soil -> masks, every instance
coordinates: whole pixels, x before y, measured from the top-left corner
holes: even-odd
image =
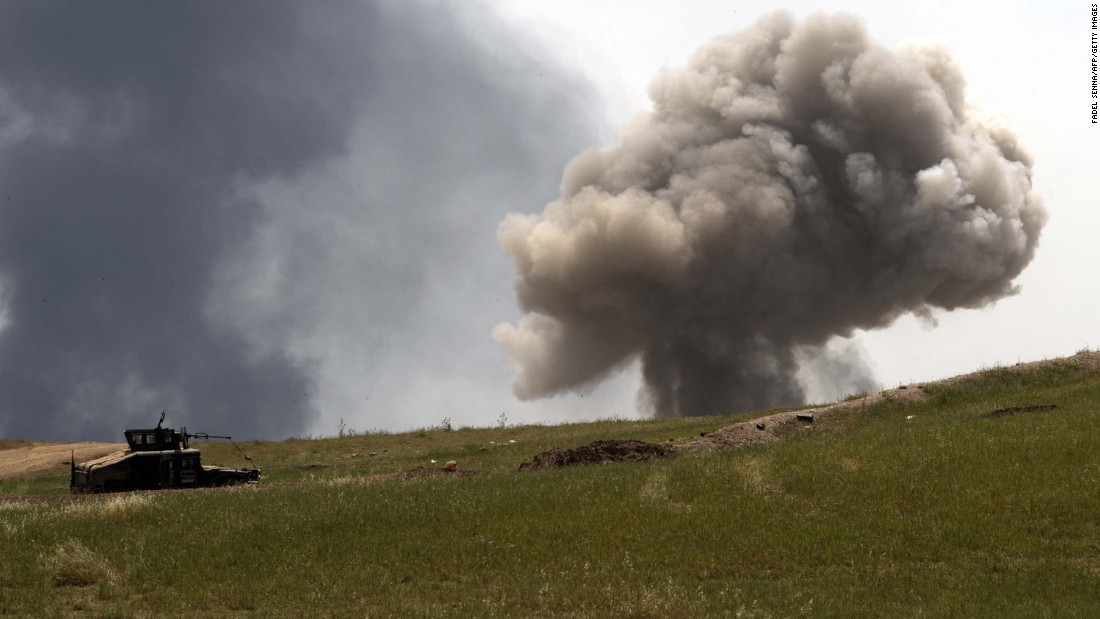
[[[90,442],[62,443],[42,441],[20,441],[18,446],[0,450],[0,479],[8,479],[46,472],[55,474],[67,472],[70,462],[70,454],[79,463],[109,454],[127,448],[125,443],[104,443]]]
[[[940,388],[951,387],[980,376],[982,372],[957,376],[941,380],[902,386],[827,406],[778,413],[731,425],[704,435],[686,444],[677,445],[676,449],[684,451],[714,451],[738,448],[751,445],[773,443],[810,428],[840,424],[848,417],[859,414],[862,408],[887,400],[900,401],[923,401],[929,397],[928,392]],[[1000,370],[1023,374],[1061,365],[1074,366],[1100,371],[1100,351],[1083,351],[1071,357],[1017,364]],[[1040,405],[990,412],[986,416],[993,417],[1020,412],[1030,412],[1053,409],[1054,405]],[[813,421],[800,421],[798,415],[813,414]]]
[[[556,447],[538,454],[530,461],[522,463],[518,469],[525,470],[620,461],[641,461],[672,456],[676,452],[671,445],[655,444],[637,440],[600,440],[587,445],[573,448],[564,448]]]
[[[1032,405],[1021,407],[1011,407],[994,410],[980,416],[984,418],[993,418],[1011,415],[1018,413],[1043,412],[1056,409],[1058,405],[1052,404],[1045,405]]]
[[[296,468],[303,471],[309,471],[314,470],[327,469],[332,467],[332,465],[320,463],[310,463],[306,464],[300,465]]]
[[[888,400],[901,401],[922,401],[929,397],[924,388],[925,384],[919,385],[907,385],[826,406],[781,412],[727,426],[703,435],[689,443],[677,445],[675,449],[683,451],[716,451],[777,442],[802,431],[817,427],[827,427],[839,424],[847,417],[859,414],[863,408]]]

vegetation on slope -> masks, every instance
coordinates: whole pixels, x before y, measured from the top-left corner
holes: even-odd
[[[266,472],[263,485],[229,489],[69,497],[57,476],[5,483],[0,492],[24,494],[0,503],[0,614],[47,616],[300,616],[304,615],[613,616],[1097,616],[1100,611],[1100,432],[1100,375],[1092,353],[1024,369],[1004,368],[925,387],[922,398],[884,398],[778,442],[724,451],[686,452],[672,459],[518,472],[518,463],[545,449],[609,438],[684,442],[744,416],[372,435],[243,445]],[[371,476],[430,464],[433,459],[485,472],[474,476],[433,476],[388,483]],[[204,449],[204,457],[232,465],[233,447],[223,444]],[[985,416],[994,410],[1052,405],[1057,407]]]

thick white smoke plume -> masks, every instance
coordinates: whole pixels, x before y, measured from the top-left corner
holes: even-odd
[[[591,385],[639,355],[655,413],[662,415],[704,414],[799,402],[804,394],[796,376],[800,360],[811,359],[832,338],[888,325],[902,314],[980,307],[1016,292],[1012,281],[1032,259],[1047,214],[1032,188],[1030,158],[1009,130],[984,120],[964,101],[964,78],[945,48],[916,46],[893,53],[869,39],[859,19],[848,15],[817,15],[800,22],[782,12],[765,17],[748,30],[711,41],[696,52],[686,68],[662,70],[650,87],[654,110],[622,130],[611,149],[581,153],[566,167],[561,196],[539,215],[510,215],[500,224],[499,239],[518,267],[517,298],[526,315],[517,325],[499,324],[493,332],[519,368],[513,390],[525,400]]]

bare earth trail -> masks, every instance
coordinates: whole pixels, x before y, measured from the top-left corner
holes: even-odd
[[[983,371],[934,381],[915,383],[828,405],[779,412],[726,426],[679,444],[660,445],[636,441],[597,441],[591,444],[567,449],[558,447],[536,455],[532,461],[522,464],[521,469],[627,460],[642,460],[672,456],[678,453],[723,451],[755,445],[776,443],[792,436],[802,430],[813,427],[836,427],[847,423],[865,408],[886,401],[924,401],[931,392],[979,377]],[[1022,374],[1061,364],[1100,371],[1100,351],[1085,351],[1071,357],[1017,364],[995,369]],[[1053,408],[1052,404],[996,411],[990,414],[1011,414],[1012,412]]]
[[[974,378],[983,372],[979,372],[935,381],[916,383],[878,392],[864,397],[840,402],[830,405],[806,408],[778,413],[727,426],[676,447],[682,451],[717,451],[757,444],[766,444],[780,441],[802,428],[810,425],[825,426],[842,422],[844,418],[858,413],[863,408],[886,400],[901,401],[921,401],[930,397],[925,389],[946,387]],[[998,368],[1016,373],[1027,373],[1061,363],[1088,368],[1100,371],[1100,351],[1085,351],[1070,357],[1019,364],[1010,367]],[[803,415],[812,415],[812,421],[798,419]]]
[[[41,441],[27,441],[27,444],[0,450],[0,480],[15,478],[46,471],[57,473],[66,472],[70,461],[70,453],[74,457],[76,462],[81,462],[122,450],[128,447],[123,443],[81,442],[67,443]]]

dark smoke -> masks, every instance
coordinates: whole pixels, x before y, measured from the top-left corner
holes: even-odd
[[[334,433],[341,418],[358,428],[405,429],[437,424],[447,416],[457,425],[492,424],[505,409],[514,422],[519,419],[497,348],[484,334],[514,311],[509,296],[511,265],[499,252],[494,229],[514,204],[534,195],[553,198],[563,163],[595,138],[600,106],[592,87],[523,34],[500,27],[499,18],[474,2],[380,2],[378,14],[386,32],[372,46],[384,60],[372,76],[371,93],[349,137],[349,154],[290,179],[266,183],[259,190],[268,221],[239,248],[230,267],[219,274],[217,317],[241,331],[258,348],[271,347],[311,362],[316,371],[320,432]]]
[[[650,86],[654,110],[623,129],[612,149],[581,153],[566,168],[561,199],[548,205],[541,215],[510,215],[500,226],[499,239],[520,273],[515,292],[526,315],[517,325],[501,324],[493,331],[519,369],[513,389],[519,398],[535,398],[589,386],[640,355],[647,390],[658,415],[703,414],[801,402],[804,390],[797,377],[800,361],[821,356],[829,339],[888,325],[903,314],[981,307],[1017,292],[1012,281],[1032,259],[1046,214],[1031,184],[1031,160],[1010,131],[982,118],[964,99],[964,78],[946,49],[914,46],[894,53],[869,40],[859,20],[847,15],[815,15],[799,23],[781,12],[765,18],[744,32],[715,39],[697,51],[686,68],[662,71]],[[856,358],[843,370],[835,358],[818,363],[859,388],[869,382]]]
[[[485,312],[488,302],[473,301],[487,255],[503,280],[506,266],[493,249],[492,226],[526,190],[553,190],[553,170],[590,138],[574,94],[586,90],[491,28],[491,16],[479,5],[364,0],[152,3],[137,1],[65,2],[29,0],[3,3],[0,18],[0,436],[118,439],[122,427],[154,422],[164,408],[171,423],[242,437],[277,437],[312,431],[324,416],[368,427],[393,421],[361,419],[363,397],[342,397],[349,385],[367,384],[370,409],[401,416],[406,412],[371,387],[379,384],[396,393],[425,393],[419,386],[447,368],[479,366],[456,362],[470,339],[444,321]],[[461,282],[438,306],[429,288],[438,271],[446,282]],[[435,422],[452,412],[441,408],[426,413]],[[476,234],[478,249],[465,248]]]
[[[372,22],[368,4],[333,2],[330,12],[305,15],[295,2],[246,3],[34,2],[5,3],[0,28],[0,110],[3,138],[0,154],[0,260],[8,325],[0,337],[0,427],[8,435],[117,438],[122,423],[155,422],[158,411],[168,408],[176,422],[254,436],[297,429],[314,414],[308,401],[313,382],[305,368],[278,353],[255,354],[237,334],[211,323],[205,315],[208,283],[221,256],[259,223],[260,205],[240,189],[253,181],[298,173],[312,161],[341,152],[346,131],[370,74],[362,56],[341,51],[359,40]]]

